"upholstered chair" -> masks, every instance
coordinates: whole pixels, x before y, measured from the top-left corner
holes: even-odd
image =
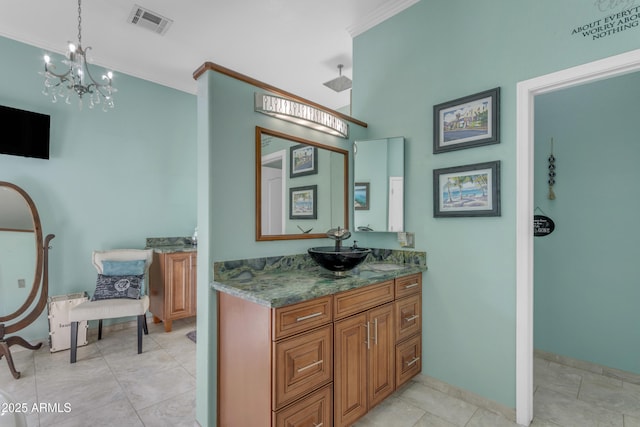
[[[146,291],[149,267],[153,260],[153,251],[136,249],[118,249],[120,250],[94,251],[92,257],[93,263],[98,273],[98,278],[95,292],[91,300],[82,303],[71,308],[69,312],[69,319],[71,323],[71,346],[70,363],[76,363],[77,349],[78,325],[81,321],[98,320],[98,339],[102,339],[102,319],[109,319],[135,316],[137,320],[137,344],[138,354],[142,353],[142,333],[148,334],[146,319],[146,313],[149,307],[149,297]]]

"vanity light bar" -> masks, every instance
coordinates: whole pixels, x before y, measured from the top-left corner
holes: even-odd
[[[285,98],[256,92],[255,95],[255,111],[326,133],[344,138],[348,138],[348,126],[347,122],[328,112],[300,102]]]

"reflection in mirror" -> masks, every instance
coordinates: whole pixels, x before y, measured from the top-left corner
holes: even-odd
[[[24,197],[14,188],[3,186],[0,190],[0,316],[15,312],[26,299],[29,288],[25,288],[27,284],[31,285],[35,278],[36,254],[36,239],[34,225],[30,207]],[[22,285],[25,289],[18,288]]]
[[[348,228],[348,186],[347,181],[348,151],[256,126],[256,241],[275,240],[325,238],[327,230],[338,227]]]
[[[404,137],[399,137],[354,142],[354,231],[393,232],[404,232]]]

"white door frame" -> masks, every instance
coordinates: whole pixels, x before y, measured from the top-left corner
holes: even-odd
[[[533,197],[534,131],[534,96],[640,70],[640,49],[639,49],[517,83],[517,116],[516,189],[516,376],[516,420],[518,424],[528,426],[533,417],[533,256],[533,240],[532,217],[534,212]],[[611,108],[614,106],[603,106],[603,108]]]

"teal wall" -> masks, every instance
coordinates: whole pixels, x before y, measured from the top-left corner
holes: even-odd
[[[41,93],[43,81],[39,71],[43,68],[41,49],[0,37],[0,50],[4,59],[0,62],[0,104],[51,115],[50,160],[27,158],[0,154],[0,180],[11,182],[21,187],[31,196],[39,211],[44,234],[55,233],[50,254],[50,296],[85,291],[93,293],[97,274],[91,263],[92,250],[119,248],[144,248],[146,237],[171,236],[191,236],[196,222],[196,97],[191,95],[116,72],[114,83],[118,90],[115,100],[116,108],[104,114],[101,110],[79,109],[76,104],[53,103]],[[46,311],[31,327],[21,333],[26,339],[42,339],[48,337]]]
[[[640,189],[637,184],[637,174],[640,151],[637,128],[640,72],[535,97],[535,205],[555,222],[556,228],[552,235],[535,238],[534,305],[534,348],[640,374],[640,311],[638,307],[640,288],[637,284],[636,262],[640,257],[639,234],[637,227],[640,208]],[[555,200],[548,200],[547,169],[551,138],[553,138],[557,169]]]
[[[615,9],[601,10],[603,3],[579,0],[520,0],[489,0],[481,2],[451,0],[439,2],[422,1],[354,39],[353,115],[369,124],[368,138],[402,135],[406,136],[405,192],[406,196],[405,229],[415,232],[416,249],[428,252],[428,270],[424,275],[423,368],[425,374],[515,408],[516,279],[515,275],[516,129],[516,83],[521,81],[637,48],[640,26],[596,40],[572,33],[575,28],[616,12],[621,2],[605,2]],[[501,160],[501,186],[502,216],[490,218],[433,218],[432,169],[483,162]],[[433,155],[433,105],[489,89],[501,87],[500,144]],[[356,237],[362,246],[397,247],[395,235],[365,235]]]

